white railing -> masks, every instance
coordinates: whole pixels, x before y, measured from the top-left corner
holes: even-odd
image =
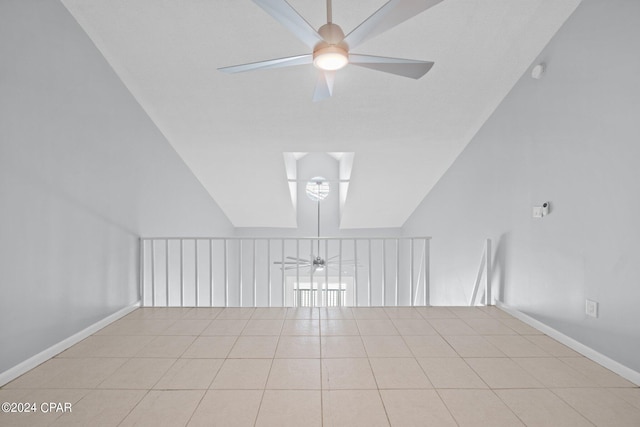
[[[406,306],[429,305],[430,237],[311,238],[183,237],[140,238],[140,293],[143,306],[207,307],[338,306]],[[320,257],[327,268],[314,264],[315,257]]]
[[[484,285],[484,305],[495,305],[491,295],[492,287],[492,247],[490,239],[486,239],[480,264],[473,289],[469,304],[470,307],[476,305],[476,301],[482,278],[484,276],[485,280]]]

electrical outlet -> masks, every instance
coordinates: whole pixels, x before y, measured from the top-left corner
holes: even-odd
[[[586,315],[595,318],[599,317],[598,316],[598,302],[587,299],[586,302],[585,309]]]
[[[541,206],[534,206],[532,210],[532,214],[533,218],[542,218],[544,214],[543,213],[543,207]]]

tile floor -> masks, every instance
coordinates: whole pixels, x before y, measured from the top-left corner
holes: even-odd
[[[145,308],[134,311],[0,389],[0,402],[35,402],[39,410],[35,413],[0,413],[0,426],[185,426],[403,426],[640,426],[640,388],[496,308],[427,307],[423,308],[346,308],[342,309],[246,308]],[[42,412],[40,404],[48,402],[70,402],[71,413]]]

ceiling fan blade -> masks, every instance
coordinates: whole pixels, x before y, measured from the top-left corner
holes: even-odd
[[[282,68],[286,67],[309,64],[313,63],[313,58],[311,54],[306,54],[304,55],[300,55],[257,62],[238,65],[220,68],[217,70],[227,73],[237,73],[262,69]]]
[[[335,78],[335,71],[324,71],[320,70],[318,76],[312,100],[315,102],[323,100],[328,98],[332,96],[333,87]]]
[[[419,79],[431,69],[434,63],[429,61],[425,61],[405,59],[373,56],[369,55],[350,54],[350,64],[375,70],[398,75],[415,79]]]
[[[290,259],[296,261],[304,262],[305,263],[310,263],[309,258],[304,258],[288,256],[287,255],[286,259]]]
[[[309,47],[312,48],[323,39],[307,21],[299,15],[297,11],[285,0],[252,0],[259,6],[291,32],[300,40]]]
[[[433,6],[441,2],[443,0],[390,0],[346,36],[344,40],[349,46],[352,49],[367,40],[386,31]]]

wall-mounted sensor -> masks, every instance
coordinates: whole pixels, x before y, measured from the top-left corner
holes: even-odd
[[[531,77],[537,80],[542,78],[545,72],[546,67],[544,63],[540,63],[532,68],[531,75]]]
[[[532,212],[532,214],[533,218],[541,218],[549,214],[550,212],[550,202],[545,202],[540,206],[534,206]]]

